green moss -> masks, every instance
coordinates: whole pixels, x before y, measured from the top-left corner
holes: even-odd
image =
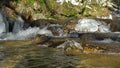
[[[22,0],[19,0],[15,1],[19,4],[21,1]]]
[[[82,7],[81,5],[77,6],[73,5],[69,2],[69,3],[64,2],[62,5],[59,3],[58,3],[54,0],[24,0],[26,1],[20,0],[16,0],[22,4],[25,4],[25,6],[31,7],[35,13],[41,13],[48,18],[70,18],[68,19],[72,18],[73,19],[79,17],[77,18],[81,18],[83,16],[85,17],[86,16],[88,17],[89,16],[93,17],[102,16],[109,14],[108,12],[107,14],[108,10],[109,9],[104,9],[102,8],[106,8],[108,7],[104,7],[99,4],[96,3],[96,0],[92,0],[92,3],[88,3],[88,0],[84,0],[83,3]],[[34,2],[38,2],[36,3],[40,5],[39,6],[37,10],[34,10],[34,6],[31,4],[34,4]],[[86,7],[86,5],[90,6],[91,8]]]
[[[77,14],[75,10],[71,8],[72,9],[68,8],[63,9],[63,13],[62,11],[63,15],[64,15],[68,17],[75,16]]]
[[[28,0],[26,1],[30,4],[34,4],[35,0]]]
[[[48,12],[44,15],[48,18],[54,18],[54,16],[50,15],[52,14]]]
[[[40,5],[44,8],[46,8],[46,5],[44,0],[39,0]]]
[[[36,0],[25,0],[27,5],[33,5]],[[19,4],[20,3],[24,3],[20,0],[15,1]]]

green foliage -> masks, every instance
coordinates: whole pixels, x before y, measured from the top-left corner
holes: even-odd
[[[69,17],[73,16],[77,14],[75,10],[74,9],[70,9],[66,8],[67,9],[63,9],[63,14]]]
[[[19,3],[22,1],[20,0],[15,1],[18,3]]]
[[[48,12],[44,15],[48,18],[54,18],[54,16],[52,16],[50,12]]]
[[[35,0],[26,0],[27,4],[34,4]],[[17,0],[17,3],[21,3],[22,1],[21,0]]]
[[[30,4],[34,4],[35,0],[28,0],[26,1]]]
[[[41,6],[42,5],[44,8],[46,5],[44,0],[43,0],[39,0]]]

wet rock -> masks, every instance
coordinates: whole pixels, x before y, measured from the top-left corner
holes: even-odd
[[[48,46],[46,47],[56,47],[65,42],[66,39],[62,38],[58,39],[59,38],[52,38],[47,42],[44,44]]]
[[[84,47],[83,53],[88,53],[86,54],[91,53],[102,53],[103,50],[101,50],[94,48]]]
[[[76,25],[78,21],[78,19],[69,19],[71,20],[66,23],[66,27],[69,28],[74,29],[74,28]]]
[[[116,23],[111,24],[111,31],[116,32],[120,32],[120,23],[114,22]]]
[[[62,26],[58,24],[52,24],[48,26],[48,30],[51,30],[54,36],[64,36],[63,29],[62,31]]]
[[[6,6],[1,7],[5,10],[3,11],[6,12],[6,15],[8,19],[16,19],[18,16],[13,9],[10,8]]]
[[[83,43],[83,52],[86,53],[119,53],[120,52],[120,48],[119,50],[120,46],[119,43],[114,43],[116,42],[112,43],[114,42],[110,43],[98,42],[85,42],[87,43]]]
[[[34,40],[35,43],[38,44],[43,44],[49,41],[50,39],[50,37],[43,35],[37,35]]]
[[[97,47],[97,43],[95,47],[95,44],[92,44],[88,43],[90,44],[85,43],[87,44],[83,45],[84,46],[83,51],[83,53],[101,53],[105,50],[99,47],[98,45]]]
[[[77,33],[69,33],[68,36],[69,37],[77,38],[80,37],[81,34]]]
[[[37,19],[39,20],[32,21],[30,24],[30,26],[34,26],[32,27],[36,26],[42,28],[53,23],[58,23],[53,20],[45,19]]]
[[[43,19],[48,19],[41,13],[35,13],[37,14],[33,14],[31,17],[34,22],[34,20]]]
[[[67,40],[66,42],[61,45],[63,46],[64,44],[64,50],[66,55],[76,55],[82,53],[83,48],[80,43],[77,43],[77,42],[73,40],[71,41]]]

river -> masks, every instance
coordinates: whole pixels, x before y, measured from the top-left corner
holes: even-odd
[[[120,65],[120,55],[118,54],[85,54],[81,53],[76,55],[66,55],[63,49],[52,48],[48,48],[34,44],[32,43],[33,44],[29,43],[32,41],[27,40],[29,41],[8,41],[4,42],[6,41],[0,43],[0,68],[118,68],[120,67],[119,63]]]
[[[23,28],[23,24],[24,22],[21,17],[18,17],[17,21],[16,19],[15,21],[12,32],[7,32],[9,27],[4,25],[9,23],[6,22],[6,19],[1,12],[0,16],[1,20],[0,18],[0,68],[120,68],[120,33],[118,32],[110,32],[109,34],[109,28],[105,26],[103,27],[106,27],[105,30],[107,29],[108,34],[103,33],[99,34],[84,33],[77,41],[79,41],[79,39],[81,39],[83,43],[87,41],[90,45],[90,47],[86,45],[86,46],[83,45],[83,46],[85,50],[85,47],[89,47],[88,50],[88,52],[90,52],[89,48],[94,48],[97,49],[101,48],[101,49],[105,50],[104,53],[90,53],[84,52],[86,53],[78,52],[80,53],[75,53],[75,55],[67,54],[66,53],[64,48],[46,47],[42,45],[38,44],[35,43],[33,39],[34,38],[39,34],[46,34],[46,35],[51,37],[52,36],[55,37],[49,40],[51,41],[47,41],[45,44],[56,46],[58,44],[63,43],[66,41],[65,39],[71,43],[72,42],[74,42],[75,44],[72,44],[74,45],[76,44],[76,40],[75,40],[78,36],[79,35],[73,33],[73,34],[69,36],[72,36],[76,38],[72,38],[68,39],[67,38],[68,37],[62,37],[65,38],[61,40],[61,37],[56,37],[53,36],[53,35],[52,32],[45,27],[42,29],[41,29],[37,27],[31,27],[25,30]],[[92,27],[87,27],[93,25],[92,24],[86,25],[84,26],[87,26],[85,32],[89,30],[90,28],[93,32],[94,28]],[[116,28],[119,32],[120,30],[120,24],[118,23],[118,25],[117,27],[113,27]],[[96,28],[94,29],[98,30],[100,29],[98,29],[100,25],[95,26]],[[77,28],[76,26],[76,29],[78,31],[84,28],[84,27],[80,29],[77,29],[79,26],[79,23]],[[44,42],[47,40],[43,36],[43,40],[42,41]],[[58,38],[58,41],[54,40],[54,39]],[[94,52],[94,49],[93,50],[91,49],[91,52]],[[91,20],[94,22],[97,22],[93,20]],[[104,43],[105,43],[105,45],[101,44]],[[119,22],[120,21],[120,20],[116,21]],[[90,20],[92,19],[87,19]],[[88,21],[87,24],[89,23]],[[58,32],[61,33],[63,32]],[[93,36],[96,35],[95,37]],[[54,29],[56,29],[55,27]],[[72,39],[72,41],[70,40]],[[79,44],[78,42],[77,44]],[[94,45],[95,43],[95,47]],[[80,42],[81,44],[81,41]],[[69,50],[69,47],[68,48]]]

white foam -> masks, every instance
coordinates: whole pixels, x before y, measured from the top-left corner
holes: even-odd
[[[57,0],[55,1],[61,4],[65,3],[64,2],[68,3],[69,2],[74,5],[79,5],[80,3],[80,1],[72,0]]]
[[[5,22],[1,13],[0,14],[0,34],[6,31]]]
[[[4,40],[23,40],[28,39],[32,37],[34,37],[38,34],[43,34],[48,36],[52,36],[52,32],[51,31],[46,29],[46,28],[41,29],[38,27],[31,28],[31,27],[25,30],[22,30],[17,33],[13,34],[15,33],[11,33],[4,38],[3,39]],[[2,39],[1,39],[1,40],[2,40]]]
[[[13,32],[14,33],[16,33],[23,29],[24,21],[21,17],[18,17],[14,23]]]
[[[52,32],[49,30],[47,30],[47,27],[42,28],[44,29],[39,29],[38,34],[44,34],[48,36],[53,36]]]
[[[83,18],[84,19],[81,19],[79,20],[77,25],[75,26],[75,30],[81,32],[94,32],[98,30],[98,26],[99,24],[96,20]]]
[[[112,32],[110,30],[110,26],[104,25],[100,25],[99,27],[99,31],[102,32]]]
[[[78,32],[97,32],[95,31],[104,32],[110,32],[110,25],[104,24],[103,24],[100,22],[93,19],[90,19],[84,18],[79,20],[77,25],[76,25],[74,29]]]

